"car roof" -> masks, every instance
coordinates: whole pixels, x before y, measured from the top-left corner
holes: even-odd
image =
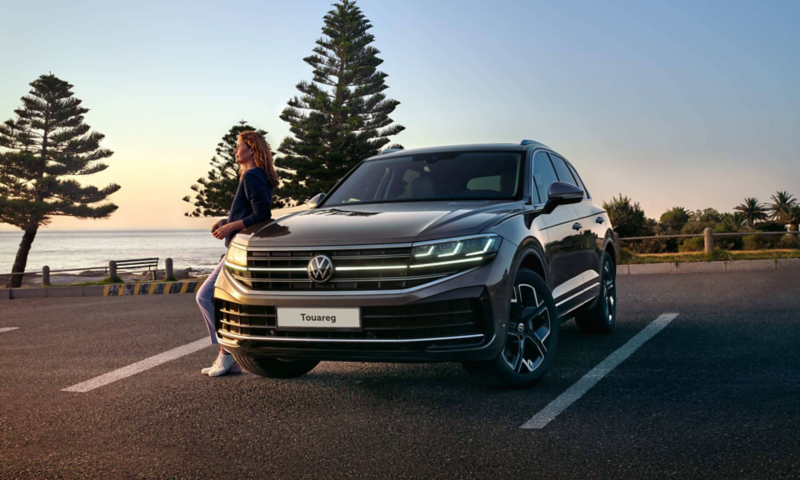
[[[545,148],[549,150],[547,146],[538,142],[528,141],[524,144],[504,143],[472,144],[443,146],[409,149],[404,149],[393,151],[367,158],[365,161],[377,160],[410,155],[444,152],[473,151],[498,151],[521,152],[531,149]]]

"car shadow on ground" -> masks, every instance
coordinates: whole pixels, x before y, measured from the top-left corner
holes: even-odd
[[[490,408],[505,417],[512,416],[514,421],[523,421],[556,397],[632,336],[637,329],[626,328],[607,335],[591,335],[582,333],[572,321],[561,325],[557,357],[550,371],[539,384],[529,389],[517,390],[492,389],[473,379],[461,365],[454,363],[439,363],[435,364],[324,362],[306,376],[291,380],[267,379],[245,373],[234,378],[246,382],[252,388],[266,392],[271,389],[290,388],[301,396],[323,396],[335,402],[337,397],[343,403],[355,400],[364,408],[374,405],[403,410],[413,405],[419,413],[445,412],[453,416],[453,406]],[[520,400],[525,408],[519,411]]]

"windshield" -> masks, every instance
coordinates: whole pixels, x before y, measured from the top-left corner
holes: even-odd
[[[521,152],[443,152],[413,155],[365,162],[350,175],[330,196],[324,203],[324,207],[351,204],[421,201],[456,200],[515,199],[520,191]]]

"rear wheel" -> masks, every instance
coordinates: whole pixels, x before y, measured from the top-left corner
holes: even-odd
[[[506,327],[506,343],[502,352],[493,360],[486,362],[464,364],[468,371],[478,380],[490,386],[498,388],[525,388],[536,384],[547,372],[555,354],[558,338],[559,324],[554,300],[546,283],[540,276],[528,269],[520,269],[515,280],[512,293],[509,320]]]
[[[302,376],[314,369],[320,362],[316,360],[286,360],[277,358],[261,357],[250,357],[234,355],[237,362],[240,366],[250,373],[264,377],[277,378],[294,378]]]
[[[588,333],[608,333],[612,331],[616,322],[617,296],[616,292],[615,269],[613,261],[609,253],[605,251],[601,273],[601,290],[598,298],[594,305],[590,308],[583,308],[576,312],[575,317],[576,323],[581,330]]]

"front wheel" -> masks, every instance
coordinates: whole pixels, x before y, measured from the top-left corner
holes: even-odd
[[[247,371],[255,375],[272,378],[294,378],[302,376],[314,369],[320,362],[316,360],[286,360],[277,358],[261,357],[253,357],[233,355],[238,364]]]
[[[617,302],[616,281],[616,272],[613,260],[609,253],[605,252],[603,258],[603,263],[601,271],[601,292],[591,308],[585,307],[577,311],[575,315],[576,323],[581,330],[587,333],[608,333],[612,331],[616,322]]]
[[[464,364],[465,368],[478,380],[490,386],[498,388],[527,388],[537,383],[549,369],[555,354],[558,340],[559,324],[555,303],[549,288],[543,279],[530,269],[519,269],[512,291],[509,320],[506,326],[506,342],[503,351],[493,360],[486,362]]]

